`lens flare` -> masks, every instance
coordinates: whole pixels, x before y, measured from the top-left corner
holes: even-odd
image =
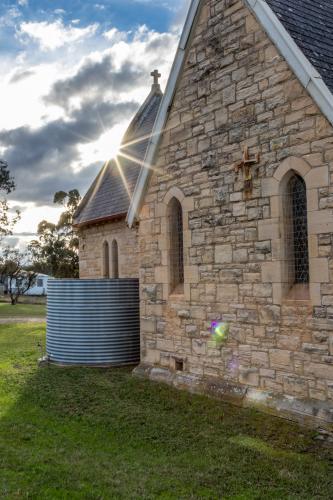
[[[211,330],[213,339],[215,342],[216,346],[219,346],[223,344],[228,338],[230,329],[230,325],[228,323],[224,322],[220,322],[214,321],[211,325]]]

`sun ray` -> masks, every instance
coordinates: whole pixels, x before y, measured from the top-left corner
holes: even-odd
[[[119,157],[115,157],[115,159],[114,159],[118,169],[119,173],[124,185],[128,195],[128,196],[131,201],[132,195],[132,194],[129,188],[128,183],[124,174],[122,167],[118,158]]]
[[[141,160],[125,153],[123,151],[119,151],[117,156],[121,156],[135,163],[141,167],[144,167],[150,170],[152,170],[162,175],[163,171],[157,167],[148,164],[143,161],[145,160]]]
[[[158,136],[166,132],[170,131],[170,130],[175,127],[167,127],[169,128],[164,128],[162,132],[156,131],[158,132],[148,134],[143,136],[141,136],[131,141],[121,144],[120,149],[129,147],[130,146],[140,143],[155,136]]]
[[[105,133],[107,132],[104,125],[103,121],[99,112],[97,108],[96,113],[97,117],[100,124],[101,128],[104,134]]]
[[[66,131],[72,135],[80,139],[83,139],[85,142],[90,143],[88,142],[92,142],[96,139],[89,137],[85,136],[77,132],[73,131],[70,127],[70,122],[67,127],[67,125],[62,125],[58,124],[56,125],[58,128]]]
[[[93,200],[100,187],[104,177],[106,171],[109,166],[110,162],[110,160],[107,160],[104,164],[93,190],[91,195],[89,198],[88,205],[90,201]]]

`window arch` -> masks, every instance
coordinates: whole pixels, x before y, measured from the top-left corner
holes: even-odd
[[[116,240],[113,240],[112,245],[112,278],[115,279],[119,279],[119,257],[118,244]]]
[[[286,249],[288,280],[290,286],[305,284],[309,284],[309,262],[308,231],[307,200],[306,184],[302,177],[293,172],[286,185],[285,212],[286,237],[285,239]]]
[[[183,224],[183,212],[181,204],[176,198],[172,198],[169,204],[169,213],[170,235],[170,266],[171,286],[171,290],[174,290],[184,285],[184,247]]]
[[[104,241],[103,246],[103,277],[106,279],[110,278],[110,258],[109,243],[106,241]]]

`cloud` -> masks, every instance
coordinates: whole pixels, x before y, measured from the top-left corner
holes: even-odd
[[[53,22],[40,21],[42,22],[23,22],[20,26],[18,33],[18,36],[22,39],[27,37],[37,42],[43,51],[53,51],[67,44],[81,41],[94,35],[98,28],[98,24],[96,23],[90,25],[84,28],[79,28],[71,26],[65,26],[62,20],[57,20]]]
[[[117,43],[121,41],[125,41],[127,39],[128,33],[120,31],[116,28],[113,28],[103,33],[103,35],[109,42],[113,43]]]
[[[21,13],[19,9],[18,10],[15,6],[6,10],[4,15],[0,16],[0,27],[14,27],[19,17],[20,18],[21,17]]]
[[[66,79],[57,81],[53,86],[50,92],[44,99],[46,103],[56,104],[65,108],[67,107],[71,98],[86,95],[100,95],[104,92],[116,91],[117,92],[124,92],[134,88],[136,86],[144,83],[148,76],[141,66],[136,66],[132,63],[128,61],[123,63],[118,71],[114,67],[110,55],[106,55],[99,61],[87,60],[75,75]]]
[[[17,70],[10,79],[9,82],[13,84],[13,83],[17,83],[21,81],[26,79],[35,74],[34,71],[28,70]]]
[[[79,188],[86,187],[87,178],[92,179],[100,164],[92,164],[82,171],[76,173],[71,167],[74,161],[79,160],[80,156],[78,148],[81,144],[86,144],[96,141],[103,132],[103,126],[109,130],[120,121],[129,119],[137,109],[138,105],[132,102],[119,103],[86,101],[81,108],[75,110],[66,118],[55,120],[35,129],[25,126],[10,130],[0,132],[0,145],[5,148],[5,156],[15,177],[17,188],[14,195],[16,201],[33,201],[38,204],[49,203],[55,191],[60,189]]]
[[[28,0],[18,0],[18,5],[22,6],[23,7],[28,5]]]

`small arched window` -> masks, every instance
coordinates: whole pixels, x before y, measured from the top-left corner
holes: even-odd
[[[110,258],[109,245],[107,241],[106,240],[103,244],[103,277],[106,279],[110,278]]]
[[[118,279],[119,277],[119,259],[118,244],[116,240],[113,240],[112,245],[112,278],[114,279]]]
[[[308,236],[307,198],[306,185],[303,179],[298,174],[293,174],[289,180],[286,187],[286,202],[285,206],[286,220],[286,250],[288,265],[288,281],[291,286],[309,283],[309,259]]]
[[[184,252],[183,229],[183,211],[180,203],[175,197],[170,201],[169,208],[170,234],[170,254],[171,288],[173,290],[180,289],[184,283]]]

